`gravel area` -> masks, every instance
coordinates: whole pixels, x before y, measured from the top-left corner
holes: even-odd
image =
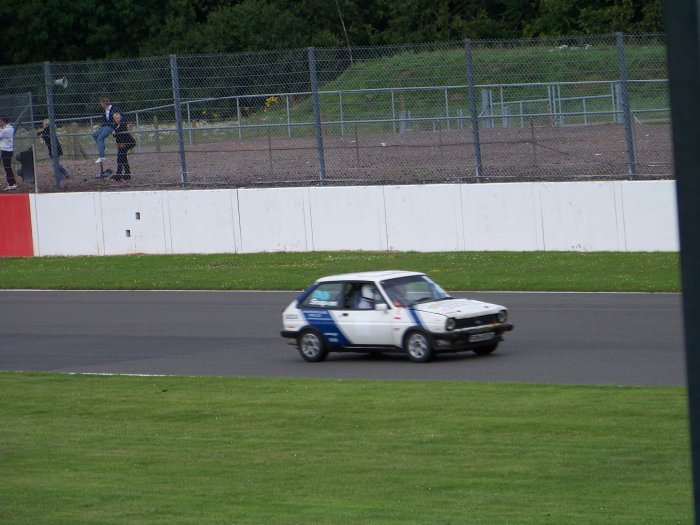
[[[68,192],[134,190],[296,186],[320,185],[320,174],[315,137],[262,137],[198,145],[195,133],[192,144],[186,141],[187,185],[182,185],[179,153],[174,146],[162,146],[161,151],[138,147],[128,155],[133,177],[128,182],[94,178],[99,172],[94,153],[63,156],[62,162],[72,175],[61,183],[60,190]],[[482,171],[479,180],[483,182],[496,182],[629,179],[628,158],[624,127],[615,123],[583,126],[500,128],[480,129]],[[407,184],[477,182],[471,129],[433,130],[413,130],[400,134],[356,134],[347,128],[344,133],[326,134],[324,138],[325,185]],[[645,179],[673,178],[671,134],[670,125],[664,124],[634,124],[633,133],[637,177]],[[51,167],[42,144],[37,144],[38,191],[42,193],[57,191]],[[116,148],[112,139],[108,139],[108,156],[104,167],[116,170]],[[34,192],[34,184],[26,184],[18,177],[18,192]]]

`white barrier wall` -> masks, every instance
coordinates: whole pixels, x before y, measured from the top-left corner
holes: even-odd
[[[100,193],[80,193],[78,194],[52,194],[30,195],[30,203],[32,222],[32,232],[35,255],[105,255]]]
[[[168,213],[163,218],[166,235],[170,237],[170,253],[234,253],[240,251],[241,237],[237,191],[203,190],[201,191],[184,191],[162,192],[168,205]]]
[[[677,251],[679,247],[674,181],[620,182],[531,183],[299,188],[59,194],[31,195],[34,253],[38,256],[191,253],[246,253],[270,251],[400,250],[404,251]]]
[[[539,196],[539,185],[531,183],[521,183],[517,184],[478,184],[461,192],[463,221],[465,236],[465,251],[504,250],[504,246],[513,251],[543,251],[544,247],[542,235],[541,212]]]
[[[557,251],[569,250],[596,251],[624,251],[624,239],[620,234],[621,221],[618,221],[617,205],[615,189],[617,185],[608,183],[571,183],[559,185],[549,184],[540,187],[539,196],[543,229],[543,249]]]
[[[461,198],[462,185],[415,185],[386,187],[384,201],[387,226],[387,242],[389,250],[408,251],[464,251],[464,237]]]
[[[230,190],[238,193],[240,236],[239,252],[285,251],[294,252],[313,251],[312,229],[310,214],[309,193],[307,188],[285,188],[283,189],[256,189]]]
[[[311,213],[312,248],[317,251],[361,250],[380,251],[387,250],[387,230],[384,197],[386,188],[379,186],[373,187],[338,187],[316,188],[308,190]]]

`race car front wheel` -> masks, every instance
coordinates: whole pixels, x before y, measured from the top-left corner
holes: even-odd
[[[404,349],[410,359],[415,362],[426,362],[432,359],[434,352],[433,353],[432,343],[429,336],[426,333],[418,331],[412,331],[405,336],[404,343]]]
[[[303,359],[310,362],[319,362],[324,360],[328,354],[322,335],[314,329],[307,329],[302,331],[298,338],[298,348]]]

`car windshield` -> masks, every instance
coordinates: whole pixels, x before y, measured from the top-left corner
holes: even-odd
[[[382,285],[387,294],[395,306],[409,306],[419,303],[443,300],[452,298],[442,288],[426,276],[422,275],[404,277],[383,281]]]

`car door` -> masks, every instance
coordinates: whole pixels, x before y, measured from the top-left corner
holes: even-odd
[[[309,325],[322,333],[327,344],[331,346],[349,346],[351,342],[343,331],[338,322],[341,313],[345,310],[346,292],[347,284],[342,282],[326,282],[318,285],[306,296],[300,304],[300,310]]]
[[[353,345],[370,346],[385,346],[394,344],[392,334],[393,316],[384,299],[376,290],[376,285],[374,288],[375,292],[373,302],[373,307],[368,309],[361,309],[357,307],[357,295],[362,286],[374,283],[360,282],[350,282],[347,287],[348,296],[343,309],[334,312],[339,326]],[[376,305],[384,305],[378,310]]]

